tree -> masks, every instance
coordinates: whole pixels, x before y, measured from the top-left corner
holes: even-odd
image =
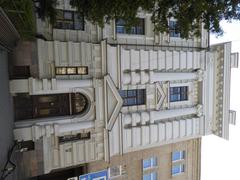
[[[0,0],[0,6],[4,11],[6,13],[8,17],[14,25],[22,38],[30,40],[32,40],[35,35],[36,31],[35,20],[35,14],[33,10],[33,1],[31,0]]]
[[[0,0],[0,5],[7,14],[10,19],[20,34],[22,38],[30,40],[34,38],[36,34],[36,30],[35,13],[37,13],[37,16],[43,20],[48,19],[49,19],[50,23],[54,25],[56,18],[56,12],[57,12],[55,8],[57,4],[57,0]]]
[[[33,0],[34,4],[35,4],[35,8],[39,18],[42,18],[40,19],[45,20],[45,18],[49,18],[50,23],[53,24],[55,23],[56,19],[56,10],[55,8],[57,4],[57,0]]]
[[[151,18],[154,25],[154,30],[160,32],[169,32],[168,20],[173,17],[177,22],[177,28],[183,38],[188,38],[190,33],[199,36],[201,32],[199,27],[201,23],[204,23],[204,28],[211,32],[221,35],[223,31],[219,24],[221,20],[225,19],[229,21],[233,19],[240,19],[240,1],[236,0],[70,0],[70,4],[77,9],[80,14],[84,15],[85,19],[102,27],[112,19],[123,19],[125,22],[128,28],[137,23],[137,19],[136,16],[139,10],[141,10],[153,14]],[[51,23],[55,23],[56,12],[52,9],[56,4],[56,0],[34,0],[39,2],[40,16],[42,19],[49,18]]]
[[[219,24],[221,20],[225,19],[229,21],[233,19],[240,19],[240,11],[239,9],[240,1],[236,0],[133,0],[71,0],[70,2],[72,6],[77,8],[78,12],[84,15],[85,18],[93,23],[97,24],[102,27],[103,27],[105,23],[108,23],[110,19],[123,19],[128,27],[136,23],[137,19],[136,18],[137,13],[140,9],[146,12],[153,13],[151,18],[154,25],[154,30],[161,32],[169,32],[168,19],[172,18],[176,19],[177,23],[177,28],[183,38],[188,38],[190,33],[199,36],[200,34],[200,29],[199,27],[201,23],[204,23],[204,28],[218,35],[222,35],[223,31]]]

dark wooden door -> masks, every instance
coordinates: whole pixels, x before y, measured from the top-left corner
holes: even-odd
[[[41,117],[42,117],[61,116],[70,114],[69,101],[69,94],[54,94],[50,95],[45,95],[33,96],[33,110],[34,108],[33,116],[34,118]]]
[[[28,119],[39,118],[48,117],[59,116],[70,115],[69,96],[69,94],[60,94],[42,95],[38,95],[30,96],[26,94],[20,94],[13,98],[14,102],[15,116],[16,121]]]

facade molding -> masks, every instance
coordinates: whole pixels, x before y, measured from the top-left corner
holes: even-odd
[[[111,130],[121,109],[123,102],[123,101],[116,88],[114,84],[109,75],[108,75],[104,77],[104,81],[105,97],[105,106],[107,113],[106,111],[105,118],[106,122],[106,126],[108,130]],[[112,112],[110,111],[108,103],[106,103],[110,100],[111,101],[116,101],[115,107]],[[112,97],[109,96],[111,92],[112,93],[113,93],[114,96]],[[115,98],[113,99],[108,99],[110,98]],[[110,92],[108,90],[112,91]]]

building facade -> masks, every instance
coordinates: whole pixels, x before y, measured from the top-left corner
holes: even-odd
[[[1,81],[0,92],[1,90],[0,99],[0,138],[1,136],[0,145],[1,152],[0,155],[0,160],[1,178],[7,175],[6,166],[11,167],[11,165],[8,160],[10,155],[9,150],[13,145],[13,112],[11,100],[11,97],[9,93],[9,83],[8,68],[9,56],[20,37],[20,36],[13,24],[8,17],[4,10],[0,6],[0,35],[0,77]],[[9,178],[13,178],[10,175]]]
[[[146,149],[115,156],[111,157],[109,164],[104,161],[99,161],[88,164],[87,169],[88,172],[96,172],[100,171],[104,169],[107,170],[109,179],[124,180],[141,180],[153,179],[162,180],[160,179],[169,180],[173,179],[182,180],[200,180],[201,154],[201,138],[197,138],[189,140],[165,145]]]
[[[230,83],[231,67],[238,67],[238,53],[231,53],[231,42],[210,46],[207,31],[201,26],[201,37],[189,37],[189,39],[181,39],[174,20],[169,20],[170,30],[168,35],[154,32],[150,14],[138,13],[139,24],[132,27],[130,32],[127,32],[122,20],[113,20],[102,29],[84,20],[84,17],[77,15],[67,2],[62,0],[57,6],[58,12],[56,24],[52,25],[37,18],[37,31],[42,37],[33,42],[21,42],[15,51],[13,69],[19,68],[21,73],[10,80],[10,92],[13,98],[15,115],[15,139],[19,141],[34,142],[42,152],[42,173],[45,174],[55,170],[100,161],[110,162],[113,157],[125,157],[159,148],[159,152],[167,144],[192,141],[205,135],[214,134],[227,139],[229,132],[229,123],[235,123],[235,111],[230,111]],[[191,172],[180,166],[185,172]],[[36,172],[33,176],[40,175]]]

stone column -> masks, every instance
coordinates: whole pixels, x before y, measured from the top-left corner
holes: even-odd
[[[159,120],[163,119],[167,119],[176,117],[188,115],[193,114],[197,114],[198,112],[198,106],[196,106],[189,108],[173,109],[169,110],[155,111],[150,112],[151,117],[151,121]]]
[[[165,81],[169,81],[186,80],[193,80],[198,79],[198,73],[196,72],[186,73],[182,73],[180,72],[176,73],[160,72],[153,72],[152,76],[150,76],[150,78],[152,82]]]
[[[203,114],[203,109],[201,104],[197,104],[199,105],[192,107],[188,108],[184,108],[165,110],[154,111],[148,112],[149,111],[141,112],[137,112],[130,114],[125,114],[123,115],[124,125],[131,125],[136,126],[136,122],[137,123],[141,121],[142,124],[146,124],[146,122],[149,122],[154,123],[154,121],[162,120],[165,119],[169,119],[177,117],[189,115],[194,114],[198,117],[201,117]]]

